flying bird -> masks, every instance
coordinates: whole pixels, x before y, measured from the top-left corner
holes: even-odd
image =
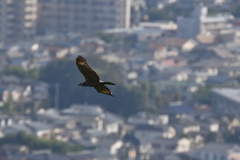
[[[86,86],[93,87],[100,93],[106,94],[114,97],[111,92],[105,85],[115,85],[114,83],[110,82],[105,82],[101,81],[99,77],[95,71],[89,66],[85,58],[84,57],[79,55],[76,59],[76,64],[78,68],[83,75],[85,79],[85,82],[79,84],[79,86]]]

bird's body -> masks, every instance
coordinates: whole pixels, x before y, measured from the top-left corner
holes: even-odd
[[[85,82],[79,84],[80,86],[84,86],[93,87],[100,93],[106,94],[112,96],[113,96],[111,92],[105,85],[106,84],[111,85],[115,85],[114,83],[110,82],[105,82],[101,81],[99,77],[95,71],[89,66],[84,57],[80,56],[79,55],[76,59],[76,64],[78,68],[83,75],[85,79]]]

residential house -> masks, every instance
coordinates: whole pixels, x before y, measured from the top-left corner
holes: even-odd
[[[208,48],[211,53],[212,53],[217,57],[221,59],[230,60],[235,60],[239,57],[238,56],[232,53],[231,52],[231,51],[224,46],[213,46],[215,47],[210,47]]]
[[[176,37],[167,37],[165,38],[161,38],[157,41],[149,44],[151,47],[151,45],[156,46],[156,45],[161,46],[169,47],[173,47],[182,52],[187,52],[192,51],[196,46],[197,48],[198,43],[195,40],[191,39],[187,39]],[[175,49],[175,53],[172,54],[176,54],[176,50]]]
[[[220,129],[219,122],[217,120],[209,118],[207,118],[205,119],[199,122],[201,122],[201,130],[205,130],[209,132],[214,132],[216,133],[220,131]]]
[[[20,132],[24,132],[28,134],[33,134],[33,132],[29,127],[24,124],[14,124],[10,127],[7,127],[2,130],[3,136],[9,134],[16,134]]]
[[[148,160],[153,158],[154,157],[159,157],[166,154],[177,153],[187,152],[190,151],[191,147],[191,140],[190,140],[186,138],[182,138],[178,140],[176,139],[158,139],[160,138],[152,140],[148,139],[144,140],[140,140],[139,151],[140,157],[139,155],[140,159],[144,160]]]
[[[122,120],[118,117],[117,116],[110,113],[105,113],[105,115],[103,119],[103,130],[104,130],[109,134],[118,134],[120,130],[120,125],[122,122]]]
[[[66,156],[55,153],[53,153],[49,150],[40,150],[38,151],[34,151],[30,154],[27,156],[27,160],[70,160],[70,158]]]
[[[188,80],[188,72],[190,71],[189,68],[184,67],[180,67],[176,68],[177,67],[173,67],[169,68],[166,68],[160,72],[156,73],[158,74],[150,75],[150,80],[159,80],[164,81],[164,80],[169,82],[170,81],[174,81],[175,83],[178,82],[183,82]],[[166,86],[161,86],[164,87],[168,87]]]
[[[82,131],[78,129],[67,129],[63,130],[58,128],[54,128],[52,132],[52,137],[57,140],[66,142],[71,140],[74,139],[79,139],[81,136]]]
[[[205,138],[205,134],[210,132],[197,133],[191,132],[192,133],[187,133],[187,136],[190,136],[188,137],[187,138],[191,140],[191,148],[193,149],[198,148],[204,146],[205,142],[204,144]]]
[[[139,150],[139,159],[144,160],[148,160],[153,159],[151,158],[161,155],[159,154],[168,153],[172,153],[175,149],[177,145],[177,141],[176,140],[168,139],[163,139],[157,138],[159,139],[140,139]]]
[[[135,160],[137,157],[137,150],[136,146],[133,145],[129,143],[124,143],[124,144],[118,151],[118,155],[119,159],[128,159]]]
[[[240,146],[238,145],[231,144],[215,143],[210,143],[198,149],[194,150],[194,158],[197,158],[201,160],[223,160],[232,159],[234,160],[239,158],[240,152]]]
[[[176,153],[186,152],[190,151],[192,142],[191,141],[190,139],[186,138],[180,138],[179,140],[178,138],[177,145],[177,146],[175,150],[173,151]]]
[[[224,46],[220,46],[208,47],[204,46],[206,47],[200,47],[196,48],[193,50],[188,54],[189,56],[190,65],[193,69],[195,71],[203,71],[198,69],[205,69],[205,72],[209,72],[209,74],[211,73],[210,68],[215,69],[221,67],[225,68],[235,66],[232,64],[235,64],[236,65],[238,61],[238,56],[235,54],[231,53],[231,51]],[[226,64],[228,64],[230,65],[226,67]],[[215,72],[215,75],[217,75],[217,72]]]
[[[49,95],[49,94],[48,90],[50,86],[46,82],[40,81],[38,81],[32,84],[33,95],[33,98],[37,100],[42,100],[46,99]]]
[[[175,128],[178,135],[180,135],[184,133],[199,132],[200,130],[200,124],[194,120],[190,119],[189,119],[182,118],[178,119],[174,121],[171,122],[174,124],[174,128]]]
[[[149,48],[153,50],[153,58],[156,60],[164,59],[168,57],[174,57],[179,55],[179,52],[177,48],[169,46],[170,47],[166,46],[161,46],[161,43],[160,45],[156,43],[151,43],[150,45],[149,43]]]
[[[105,42],[102,40],[96,37],[83,37],[80,42],[79,51],[87,54],[90,53],[94,53],[99,54],[104,52],[104,48]]]
[[[163,43],[168,46],[173,46],[180,50],[180,51],[184,52],[188,52],[194,49],[198,44],[195,40],[191,39],[183,39],[175,37],[176,38],[169,38],[163,39]]]
[[[96,105],[92,105],[84,104],[82,105],[78,104],[74,104],[72,105],[68,108],[61,111],[62,114],[65,115],[78,115],[76,114],[83,115],[89,115],[96,116],[100,115],[104,113],[103,109],[100,106]]]
[[[87,129],[86,131],[81,133],[79,138],[72,138],[72,141],[81,145],[86,149],[91,149],[96,148],[97,143],[102,139],[107,138],[109,138],[108,134],[106,132],[102,131],[95,130],[91,129]]]
[[[179,56],[175,56],[173,57],[169,57],[165,59],[163,59],[159,61],[164,67],[168,68],[172,67],[176,68],[181,67],[186,67],[187,65],[187,60],[183,57]]]
[[[0,127],[9,127],[13,125],[13,118],[12,120],[11,116],[5,115],[0,115]]]
[[[70,160],[80,160],[84,159],[89,160],[96,160],[94,159],[101,160],[118,160],[117,156],[113,155],[110,154],[110,151],[109,151],[105,149],[98,149],[96,150],[84,150],[80,152],[76,153],[70,153],[66,156],[68,156]]]
[[[236,77],[240,76],[240,67],[238,66],[222,66],[224,67],[219,67],[218,71],[219,69],[219,75],[223,76],[232,77]]]
[[[21,82],[20,78],[19,78],[14,75],[2,75],[0,79],[2,85],[18,84]]]
[[[188,75],[189,79],[189,83],[190,82],[198,84],[202,84],[207,80],[209,75],[207,74],[209,73],[203,72],[191,72],[193,73],[189,73]]]
[[[65,108],[62,112],[63,115],[70,115],[73,117],[75,117],[75,119],[79,125],[85,128],[91,128],[101,130],[103,130],[109,134],[118,134],[120,130],[120,129],[119,125],[122,123],[122,119],[120,117],[113,114],[109,112],[103,111],[103,110],[100,106],[82,105],[72,105],[70,108],[66,109]]]
[[[140,112],[135,115],[129,117],[128,120],[129,123],[135,125],[141,124],[144,125],[148,124],[149,125],[167,125],[169,121],[169,116],[166,114],[152,114],[145,112]]]
[[[59,129],[61,130],[64,129],[73,129],[77,127],[77,123],[74,117],[69,116],[65,115],[59,115],[59,114],[56,110],[52,109],[49,109],[45,111],[42,110],[37,113],[36,117],[39,122],[41,122],[48,123],[53,125]]]
[[[100,117],[104,114],[103,110],[100,106],[88,105],[81,105],[73,104],[68,108],[61,111],[61,114],[64,115],[68,115],[75,118],[75,119],[79,126],[83,127],[84,128],[90,128],[95,127],[93,128],[98,128],[98,124],[102,126],[102,122],[99,120],[102,119],[98,117]],[[99,128],[102,129],[100,126]]]
[[[27,156],[29,153],[29,148],[23,145],[15,145],[3,144],[0,149],[0,159],[3,160],[24,160]]]
[[[184,116],[194,112],[194,110],[187,104],[181,101],[174,101],[176,102],[172,101],[174,102],[170,102],[167,107],[167,112],[171,115],[177,116],[176,115],[180,116]]]
[[[163,138],[167,138],[169,139],[173,138],[176,134],[176,132],[174,128],[170,126],[160,126],[144,125],[137,125],[135,128],[134,132],[134,136],[138,139],[150,139]]]
[[[96,148],[106,149],[109,150],[111,155],[116,155],[118,154],[118,150],[123,146],[123,141],[118,139],[119,138],[115,138],[107,137],[105,138],[103,138],[99,139],[99,140],[96,144]]]
[[[205,81],[207,85],[208,84],[217,86],[226,87],[233,87],[238,85],[237,82],[237,80],[226,76],[219,76],[221,75],[217,76],[207,77],[209,78]]]
[[[53,126],[46,124],[38,122],[31,122],[33,123],[26,124],[26,128],[27,126],[35,135],[39,137],[43,137],[48,139],[51,138],[52,132],[52,131],[54,128]]]
[[[24,88],[21,86],[12,85],[7,88],[7,89],[9,92],[11,96],[11,98],[14,102],[18,102],[20,99],[24,91]]]
[[[1,107],[9,100],[10,96],[9,90],[7,90],[7,87],[0,87],[0,105]]]
[[[221,116],[220,122],[221,122],[220,128],[222,131],[226,131],[226,130],[230,131],[234,131],[236,128],[240,127],[240,120],[238,116],[232,116],[231,114],[229,115],[225,115]]]
[[[20,124],[31,123],[32,121],[31,117],[26,116],[22,116],[14,115],[15,116],[11,116],[12,120],[13,120],[13,124]]]

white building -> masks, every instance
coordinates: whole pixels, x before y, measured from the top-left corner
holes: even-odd
[[[143,22],[139,23],[139,27],[150,28],[156,28],[166,30],[176,30],[177,28],[177,24],[175,22],[171,21],[162,21],[158,22]]]
[[[38,31],[41,32],[60,32],[62,33],[69,32],[92,33],[106,29],[113,28],[127,28],[130,26],[130,22],[131,0],[66,0],[68,1],[62,0],[56,0],[54,1],[43,1],[39,3],[39,8]]]
[[[197,7],[196,7],[191,16],[187,18],[183,17],[178,17],[177,20],[178,29],[177,30],[177,35],[178,37],[187,38],[194,38],[198,35],[214,35],[219,34],[224,31],[228,31],[232,29],[232,25],[228,22],[234,18],[232,15],[228,14],[218,14],[213,16],[209,16],[208,13],[208,8],[204,6],[199,6]]]
[[[36,30],[37,10],[38,1],[36,0],[1,0],[0,3],[0,41],[7,42],[13,42],[19,40],[25,39],[28,40],[32,38],[35,34]]]

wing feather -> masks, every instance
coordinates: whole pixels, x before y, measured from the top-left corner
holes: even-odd
[[[99,84],[93,87],[100,93],[106,94],[112,96],[113,96],[109,88],[108,88],[103,84]]]
[[[100,79],[96,72],[89,66],[86,60],[83,56],[78,56],[76,59],[76,64],[78,68],[83,75],[87,82],[89,80],[94,80],[99,81]]]

